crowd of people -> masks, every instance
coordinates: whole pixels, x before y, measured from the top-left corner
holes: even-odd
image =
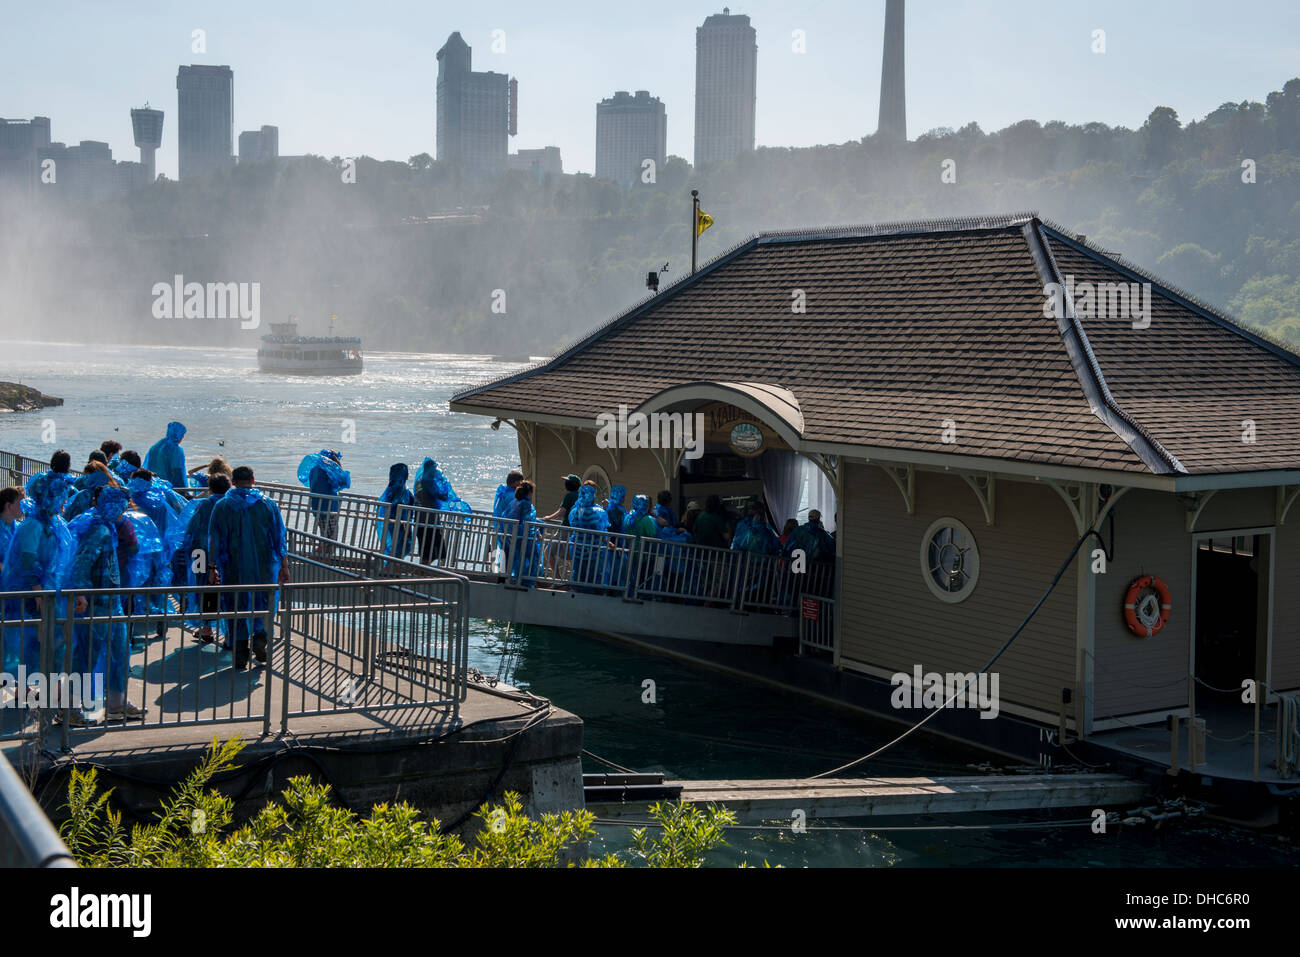
[[[535,487],[520,471],[511,471],[494,496],[493,515],[519,524],[499,525],[497,542],[513,580],[532,587],[538,577],[562,578],[564,561],[575,591],[592,591],[625,583],[627,564],[638,550],[649,550],[641,540],[700,545],[706,548],[802,558],[797,570],[834,563],[835,543],[814,508],[803,525],[789,519],[781,535],[776,534],[766,506],[756,497],[749,500],[740,516],[730,512],[719,495],[708,495],[703,505],[691,500],[679,521],[670,490],[656,493],[652,507],[649,494],[636,494],[628,507],[626,486],[614,485],[598,503],[600,491],[596,483],[571,473],[563,478],[564,494],[558,509],[539,519],[533,500]],[[703,599],[715,597],[719,591],[718,568],[732,564],[712,560],[706,551],[665,548],[656,549],[655,561],[642,571],[646,578],[630,585],[651,593],[668,592]],[[564,549],[544,540],[536,525],[525,541],[524,522],[554,522],[571,529]],[[625,539],[611,539],[606,532],[630,536]],[[764,587],[753,581],[745,587]]]
[[[40,596],[12,597],[13,593],[156,588],[149,596],[96,595],[55,613],[74,616],[73,671],[104,675],[107,720],[139,719],[145,712],[126,698],[130,649],[164,634],[170,600],[182,605],[197,640],[231,651],[233,668],[246,671],[253,659],[266,663],[276,587],[288,582],[286,527],[278,505],[256,488],[252,467],[232,467],[221,457],[187,470],[182,443],[187,429],[177,421],[142,456],[110,438],[90,453],[80,476],[71,475],[71,455],[62,449],[22,488],[0,488],[0,589],[12,595],[3,602],[3,672],[13,675],[21,663],[30,675],[40,671],[39,622],[43,611]],[[539,578],[568,578],[576,591],[596,591],[627,587],[651,596],[674,594],[707,602],[731,584],[737,563],[710,559],[709,548],[802,559],[802,569],[833,564],[836,544],[814,509],[802,525],[790,518],[778,535],[765,504],[753,497],[737,515],[715,494],[689,503],[679,520],[670,491],[627,497],[627,487],[615,484],[603,497],[595,482],[566,474],[560,507],[540,519],[533,503],[536,485],[514,469],[495,493],[491,514],[502,521],[495,527],[498,571],[531,588]],[[378,497],[378,542],[383,554],[436,566],[445,562],[456,523],[416,515],[413,508],[440,513],[472,513],[434,459],[426,456],[413,478],[407,463],[392,464],[387,485]],[[326,448],[303,458],[298,470],[320,538],[337,539],[341,493],[352,484],[338,451]],[[627,573],[638,552],[654,553],[654,561],[641,563],[641,579],[629,582]],[[200,585],[258,586],[230,592],[185,590]],[[556,523],[569,532],[545,533],[540,523]],[[66,649],[59,648],[53,660],[62,664]],[[673,549],[688,542],[701,549]]]
[[[249,466],[232,467],[221,457],[187,471],[182,443],[186,429],[174,421],[143,456],[110,439],[91,452],[80,477],[71,475],[71,455],[63,449],[51,456],[50,468],[30,477],[23,488],[0,488],[0,590],[9,593],[157,587],[151,594],[78,596],[72,606],[56,608],[55,616],[73,615],[72,672],[105,676],[105,717],[109,721],[139,719],[146,713],[126,698],[130,648],[164,635],[169,600],[184,604],[186,611],[208,613],[190,621],[199,641],[210,644],[221,638],[236,670],[248,670],[251,658],[266,662],[274,589],[287,581],[287,534],[278,506],[254,487],[255,475]],[[41,671],[38,623],[43,612],[40,595],[4,599],[3,672],[14,676],[21,664],[30,675]],[[230,592],[165,592],[164,587],[204,585],[265,586]],[[58,647],[52,655],[56,670],[63,670],[67,647]],[[92,708],[72,712],[73,723],[85,723]],[[145,634],[145,620],[154,623],[153,634]]]

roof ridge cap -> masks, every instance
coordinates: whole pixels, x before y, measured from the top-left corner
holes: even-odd
[[[757,240],[810,239],[833,236],[846,238],[889,235],[922,234],[941,232],[965,232],[983,229],[999,229],[1022,225],[1039,217],[1036,211],[975,216],[889,221],[875,223],[774,230],[764,230],[757,235]]]
[[[1073,296],[1066,290],[1052,250],[1041,234],[1043,222],[1036,218],[1024,226],[1025,239],[1045,285],[1050,282],[1064,291],[1064,307],[1058,317],[1058,325],[1074,370],[1095,414],[1104,422],[1154,471],[1152,459],[1164,465],[1172,472],[1187,473],[1186,467],[1130,414],[1119,405],[1110,390],[1101,367],[1074,307]],[[1145,448],[1141,448],[1110,420],[1111,415],[1129,428]],[[1066,335],[1073,331],[1078,349],[1071,349]],[[1091,382],[1084,378],[1085,369]]]

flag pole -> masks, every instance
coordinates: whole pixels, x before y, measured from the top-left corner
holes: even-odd
[[[698,189],[692,189],[691,194],[693,199],[692,208],[691,233],[691,275],[696,271],[699,210]]]

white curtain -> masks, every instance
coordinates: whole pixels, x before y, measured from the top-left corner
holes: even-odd
[[[769,449],[757,458],[757,472],[763,486],[764,497],[771,512],[778,535],[787,518],[796,517],[803,497],[804,475],[803,467],[807,462],[804,458],[791,450]]]
[[[835,520],[837,505],[833,487],[823,472],[808,459],[802,459],[804,466],[804,472],[807,483],[807,506],[809,510],[816,509],[821,512],[823,524],[827,532],[834,532],[836,528]],[[806,520],[806,516],[801,516]]]

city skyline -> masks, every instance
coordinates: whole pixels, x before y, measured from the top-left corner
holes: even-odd
[[[317,4],[310,19],[237,1],[218,8],[170,9],[129,29],[67,11],[95,9],[87,3],[68,3],[56,12],[34,7],[29,23],[0,39],[7,80],[3,116],[50,116],[58,142],[107,141],[119,157],[133,154],[128,108],[148,100],[170,112],[178,63],[228,64],[241,78],[233,121],[238,129],[269,120],[280,127],[283,154],[362,155],[399,162],[416,153],[434,154],[436,49],[452,29],[481,51],[476,67],[521,77],[520,130],[510,150],[560,146],[567,171],[594,171],[595,118],[589,104],[616,89],[650,89],[680,121],[670,128],[667,153],[692,159],[694,31],[723,5],[675,5],[651,20],[578,3],[561,26],[524,4],[508,3],[494,13],[459,12],[404,3],[380,4],[375,19],[359,25],[334,2]],[[908,128],[913,137],[931,128],[977,122],[990,131],[1022,119],[1104,122],[1136,129],[1156,105],[1172,106],[1185,122],[1283,82],[1300,60],[1300,12],[1279,0],[1262,3],[1248,22],[1226,21],[1212,39],[1194,30],[1198,5],[1154,4],[1138,10],[1109,0],[1070,10],[1041,9],[1023,0],[1006,0],[995,28],[982,4],[914,5],[908,12]],[[855,140],[876,130],[885,3],[854,6],[816,1],[802,4],[757,3],[733,6],[732,13],[748,15],[759,36],[757,145],[795,147]],[[158,172],[177,178],[177,124],[168,122],[157,158]],[[1092,30],[1108,28],[1106,54],[1091,53]],[[192,53],[191,33],[205,29],[206,53]],[[794,30],[804,30],[806,53],[792,52]],[[495,29],[504,31],[501,53],[493,52]]]

